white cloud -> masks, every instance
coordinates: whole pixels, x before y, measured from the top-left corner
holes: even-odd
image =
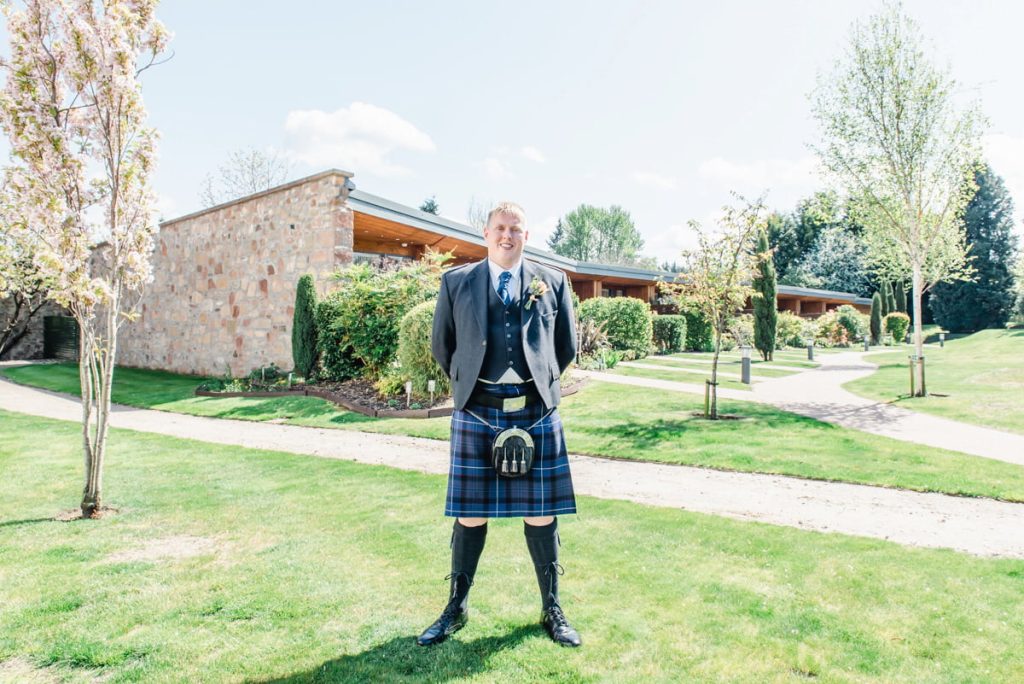
[[[505,180],[515,178],[507,162],[495,156],[491,156],[484,159],[480,164],[486,176],[491,179],[496,180]]]
[[[718,157],[707,160],[698,167],[699,177],[716,182],[729,189],[758,195],[767,189],[784,188],[794,188],[802,190],[810,190],[820,185],[822,176],[818,160],[812,156],[805,156],[795,160],[779,159],[756,160],[748,162],[737,162]]]
[[[394,112],[368,103],[354,102],[349,107],[330,112],[319,110],[291,110],[286,117],[287,153],[293,160],[311,165],[340,167],[358,174],[366,173],[384,177],[408,176],[412,171],[388,159],[395,150],[407,150],[417,152],[434,152],[436,147],[431,137]]]
[[[550,215],[538,221],[528,221],[529,244],[542,250],[549,251],[547,240],[553,233],[559,219],[558,215]]]
[[[985,135],[982,140],[985,157],[995,173],[1003,178],[1006,187],[1014,201],[1016,229],[1018,233],[1024,234],[1024,227],[1020,224],[1024,217],[1024,137],[1018,137],[1002,134]]]
[[[545,163],[546,159],[542,152],[538,148],[528,145],[520,148],[520,153],[523,158],[539,163]]]
[[[634,171],[632,175],[634,181],[642,185],[650,186],[661,189],[671,190],[677,188],[678,179],[674,177],[666,176],[652,172]]]

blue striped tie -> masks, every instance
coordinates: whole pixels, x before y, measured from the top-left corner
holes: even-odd
[[[499,282],[497,292],[498,296],[506,307],[511,303],[511,296],[508,290],[508,284],[512,276],[512,274],[508,271],[503,271],[499,276]]]

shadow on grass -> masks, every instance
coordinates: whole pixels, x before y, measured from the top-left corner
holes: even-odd
[[[53,522],[54,518],[36,518],[34,519],[29,519],[13,520],[0,522],[0,528],[8,527],[12,527],[37,523],[44,522]]]
[[[490,658],[501,651],[513,648],[526,639],[543,633],[538,625],[520,626],[504,635],[481,638],[471,641],[461,641],[454,638],[434,647],[419,647],[414,636],[397,637],[360,653],[340,657],[323,663],[314,669],[280,678],[247,681],[268,684],[296,684],[303,682],[392,682],[400,681],[439,683],[473,676],[487,669]]]

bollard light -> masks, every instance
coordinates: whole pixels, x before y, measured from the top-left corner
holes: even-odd
[[[751,347],[747,345],[742,345],[741,348],[742,359],[741,372],[741,382],[745,384],[751,384]]]
[[[436,384],[435,380],[428,380],[428,390],[430,394],[430,400],[432,405],[434,401],[434,395],[436,388]]]
[[[939,334],[940,348],[944,348],[945,333],[944,332],[940,332]]]
[[[869,337],[868,335],[864,335],[863,340],[864,352],[869,351]]]
[[[407,401],[407,408],[409,408],[411,403],[412,382],[408,380],[405,384],[406,397]]]
[[[751,347],[748,345],[742,345],[741,348],[742,359],[751,359]]]
[[[811,339],[806,340],[807,356],[807,361],[814,361],[814,341],[815,340]]]

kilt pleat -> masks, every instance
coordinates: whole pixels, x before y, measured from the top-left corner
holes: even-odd
[[[528,430],[534,441],[535,455],[533,466],[527,475],[517,478],[500,477],[490,462],[491,448],[496,432],[465,410],[455,410],[451,425],[451,457],[445,508],[445,516],[491,518],[576,514],[575,497],[561,420],[557,408],[533,428],[529,428],[548,411],[539,401],[519,411],[505,413],[495,408],[480,406],[471,402],[466,408],[498,428],[517,427]],[[500,397],[519,396],[524,388],[520,385],[486,385],[485,392]]]

